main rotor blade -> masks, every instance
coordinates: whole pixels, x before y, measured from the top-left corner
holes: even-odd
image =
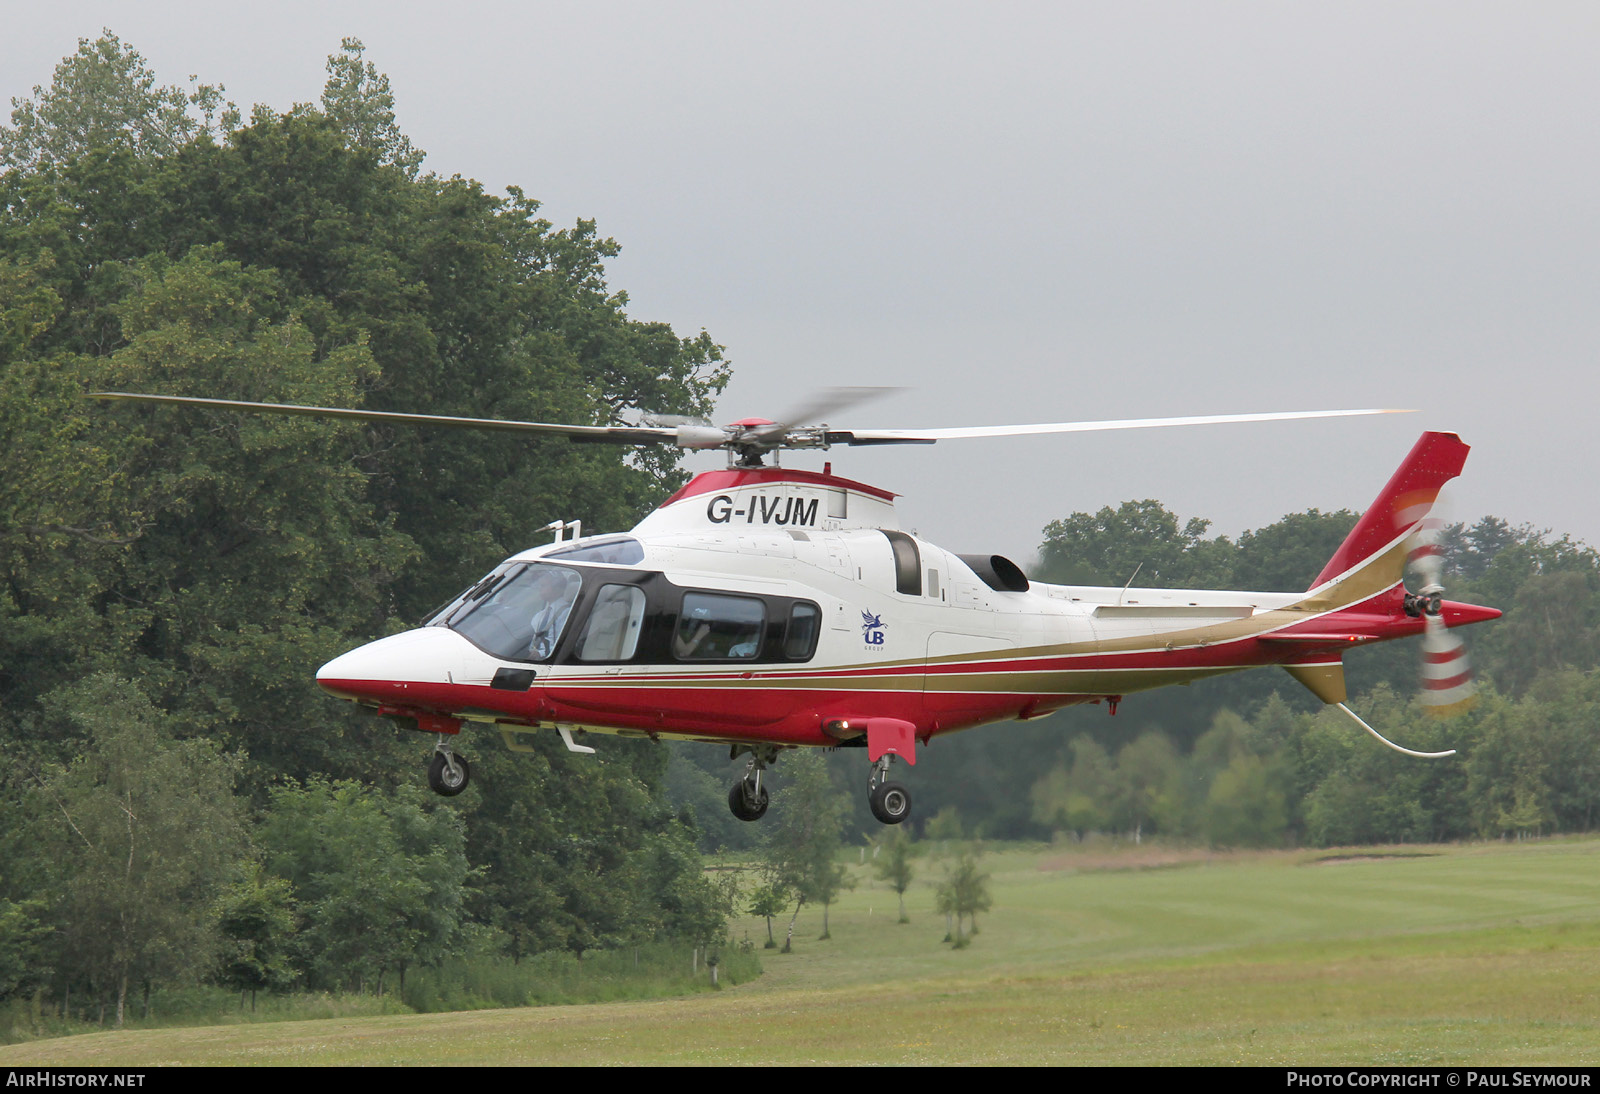
[[[1411,410],[1385,409],[1342,410],[1195,416],[981,427],[961,427],[925,430],[828,430],[827,437],[830,444],[871,445],[877,444],[932,443],[942,440],[1182,426],[1323,418],[1415,412]]]
[[[705,427],[679,426],[598,426],[450,416],[118,392],[94,392],[93,398],[207,407],[289,415],[565,436],[574,441],[641,445],[658,443],[690,448],[723,447],[728,441],[723,431]],[[812,436],[824,436],[827,444],[870,445],[935,443],[940,440],[1320,418],[1414,412],[1407,410],[1366,409],[1178,417],[923,430],[817,430]],[[776,435],[771,447],[816,447],[816,440],[804,445],[785,435],[792,426],[882,394],[885,388],[836,388],[820,393],[789,417],[792,423],[774,423],[747,432],[756,436]]]
[[[289,415],[462,428],[561,435],[580,441],[629,444],[676,443],[678,433],[677,429],[640,426],[589,426],[376,411],[371,410],[250,402],[219,399],[111,392],[94,392],[93,398],[209,407]]]
[[[849,409],[897,390],[891,387],[855,386],[837,386],[818,389],[810,394],[805,402],[792,408],[774,423],[774,428],[784,429],[821,423],[837,412]]]

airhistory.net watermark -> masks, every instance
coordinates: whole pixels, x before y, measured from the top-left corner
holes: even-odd
[[[8,1088],[113,1087],[143,1087],[145,1073],[110,1073],[32,1069],[7,1070],[4,1086]]]

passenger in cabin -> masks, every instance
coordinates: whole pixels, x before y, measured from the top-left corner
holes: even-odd
[[[708,609],[698,608],[682,616],[673,637],[672,646],[674,657],[678,659],[689,659],[696,656],[711,629]]]
[[[758,655],[764,616],[761,602],[750,598],[708,593],[692,593],[686,595],[672,640],[673,657],[682,660],[719,660],[752,659]]]

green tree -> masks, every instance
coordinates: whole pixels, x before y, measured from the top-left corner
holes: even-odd
[[[954,917],[955,929],[952,941],[954,948],[964,948],[970,944],[970,936],[977,933],[976,913],[988,911],[992,906],[992,899],[989,889],[989,875],[979,869],[979,853],[972,847],[962,849],[953,865],[949,868],[937,894],[937,907],[941,912]],[[962,925],[964,919],[971,924],[970,932],[964,931]]]
[[[642,881],[637,897],[635,934],[644,940],[667,939],[684,941],[708,950],[726,938],[728,920],[735,910],[738,880],[729,874],[720,883],[706,874],[695,846],[694,828],[675,817],[662,817],[652,839],[640,840],[636,856]]]
[[[297,920],[291,883],[267,875],[259,861],[251,861],[218,900],[218,925],[224,941],[217,974],[223,982],[241,991],[241,1007],[244,994],[248,992],[252,1013],[256,1008],[256,995],[259,990],[284,991],[294,983],[297,974],[292,958]]]
[[[376,522],[362,500],[366,479],[344,458],[353,429],[316,422],[233,415],[198,415],[159,406],[140,413],[148,423],[129,433],[124,467],[142,513],[142,527],[124,558],[124,583],[140,590],[145,626],[138,643],[150,677],[164,680],[194,721],[229,733],[267,771],[302,776],[343,767],[349,761],[327,751],[334,738],[298,728],[316,724],[326,701],[304,687],[306,662],[328,659],[350,645],[346,627],[367,608],[371,589],[385,585],[415,554],[408,540]],[[283,402],[347,402],[374,366],[361,343],[319,356],[309,331],[293,320],[268,321],[279,305],[277,278],[220,256],[220,247],[195,248],[176,263],[153,258],[132,267],[137,287],[115,307],[127,345],[111,357],[113,382],[138,390],[159,386],[175,394],[266,392]]]
[[[763,947],[769,949],[777,948],[773,932],[773,919],[788,907],[790,897],[787,890],[769,880],[761,883],[752,892],[746,908],[747,914],[762,917],[766,922],[769,937]]]
[[[897,894],[899,915],[898,923],[910,923],[905,908],[905,894],[915,876],[915,869],[912,862],[913,849],[910,835],[897,827],[884,837],[878,846],[883,855],[873,865],[880,880],[886,881]]]
[[[246,832],[233,790],[235,765],[206,740],[174,740],[169,723],[130,682],[99,673],[75,686],[52,694],[46,703],[47,716],[70,723],[88,740],[83,754],[66,766],[50,766],[38,773],[28,807],[33,819],[31,842],[41,855],[61,947],[59,967],[63,976],[98,985],[115,996],[117,1026],[123,1023],[129,982],[199,976],[210,969],[219,944],[214,907],[229,873],[246,848]]]
[[[1490,691],[1482,696],[1466,723],[1476,726],[1475,742],[1465,762],[1472,835],[1490,836],[1545,827],[1564,832],[1592,831],[1600,815],[1600,792],[1595,791],[1600,773],[1600,744],[1596,743],[1594,728],[1600,720],[1600,671],[1548,673],[1536,679],[1526,695],[1516,701]]]
[[[1181,833],[1182,803],[1182,763],[1169,738],[1157,729],[1142,733],[1118,752],[1115,767],[1116,804],[1115,823],[1119,829],[1132,832],[1135,842],[1140,842],[1147,825],[1172,834]]]
[[[16,901],[0,898],[0,1002],[27,994],[48,982],[54,972],[51,951],[53,930],[48,921],[48,908],[42,900]]]
[[[947,805],[938,810],[926,823],[924,834],[928,840],[941,844],[947,844],[951,841],[958,841],[964,838],[965,831],[959,810],[953,805]]]
[[[272,791],[270,811],[259,833],[268,871],[292,884],[303,920],[299,935],[304,971],[315,986],[383,992],[387,972],[397,972],[403,990],[405,970],[415,960],[434,964],[452,952],[460,935],[470,867],[465,854],[465,830],[454,810],[407,784],[387,796],[353,781],[331,782],[315,779],[301,787],[283,787]]]
[[[198,85],[189,93],[176,86],[159,87],[144,58],[107,29],[97,40],[79,39],[77,52],[57,65],[50,87],[34,86],[31,100],[12,99],[11,128],[0,127],[0,163],[12,167],[33,167],[72,160],[93,151],[126,150],[146,159],[172,154],[201,135],[218,136],[236,127],[240,119],[238,108],[222,99],[222,86]]]
[[[1299,591],[1307,588],[1343,542],[1356,523],[1357,515],[1347,509],[1325,514],[1316,508],[1300,513],[1290,514],[1263,528],[1243,533],[1238,540],[1231,588],[1268,591]]]
[[[1600,664],[1600,552],[1570,538],[1524,526],[1515,530],[1497,518],[1486,518],[1446,540],[1452,570],[1459,570],[1464,580],[1447,580],[1451,598],[1471,600],[1503,608],[1505,616],[1488,627],[1474,628],[1469,638],[1478,678],[1492,680],[1501,692],[1517,698],[1528,692],[1540,676],[1570,670],[1585,671]]]
[[[372,63],[363,61],[365,47],[359,39],[349,37],[342,39],[339,53],[329,56],[326,67],[329,74],[321,99],[324,114],[343,132],[351,146],[376,152],[380,163],[393,164],[414,177],[425,154],[414,147],[397,125],[394,112],[394,99],[387,76],[379,72]]]
[[[828,907],[841,890],[853,884],[845,867],[837,861],[842,845],[841,835],[845,811],[838,792],[830,780],[824,757],[816,750],[800,750],[785,757],[786,786],[775,795],[766,848],[768,869],[775,883],[787,891],[796,906],[781,953],[792,952],[793,926],[806,902],[821,903],[824,909],[823,939],[830,937],[827,916]]]
[[[1216,715],[1212,727],[1197,741],[1191,761],[1209,780],[1201,814],[1201,834],[1214,846],[1271,846],[1281,844],[1289,824],[1288,803],[1284,773],[1273,745],[1250,723],[1229,710]]]
[[[549,744],[478,764],[487,793],[461,798],[482,880],[471,886],[450,814],[362,786],[388,785],[415,740],[306,686],[321,660],[408,623],[515,550],[554,516],[582,518],[591,531],[628,526],[684,479],[675,450],[635,454],[607,447],[91,402],[82,393],[110,389],[574,422],[627,421],[644,410],[703,415],[729,375],[720,347],[704,332],[689,336],[628,315],[628,298],[606,280],[619,246],[589,220],[558,228],[521,189],[496,197],[472,180],[419,174],[420,154],[396,125],[393,89],[352,39],[332,58],[321,104],[280,113],[256,107],[247,126],[215,88],[164,88],[135,51],[110,35],[80,47],[12,118],[0,182],[0,614],[0,728],[34,764],[67,763],[89,740],[85,723],[43,714],[50,690],[106,669],[141,682],[170,734],[218,741],[242,754],[244,786],[275,839],[292,829],[311,834],[266,856],[293,883],[305,921],[299,958],[319,984],[374,982],[448,949],[467,910],[501,931],[512,954],[564,947],[574,952],[665,936],[703,940],[720,933],[726,894],[701,875],[690,828],[661,798],[662,749],[626,742],[585,764]],[[399,856],[390,863],[327,826],[337,814]],[[2,898],[18,905],[47,888],[30,869]],[[0,804],[7,839],[21,826],[10,799]],[[90,973],[70,963],[58,978],[84,984]]]
[[[1275,768],[1260,757],[1241,752],[1232,756],[1227,766],[1213,776],[1207,798],[1205,818],[1205,836],[1212,845],[1225,847],[1281,845],[1289,824],[1286,795],[1277,778]]]
[[[1473,525],[1456,524],[1445,528],[1441,541],[1450,574],[1457,575],[1470,581],[1484,577],[1495,556],[1503,549],[1513,546],[1524,538],[1525,533],[1513,528],[1506,520],[1486,515]]]
[[[558,230],[524,194],[493,198],[478,183],[408,173],[387,84],[352,45],[332,60],[324,110],[256,111],[250,126],[204,135],[199,128],[138,123],[172,138],[125,137],[117,101],[138,99],[141,119],[179,108],[170,88],[158,94],[137,54],[110,36],[81,49],[27,114],[34,145],[59,151],[18,161],[0,180],[0,434],[9,474],[0,488],[0,707],[26,711],[49,687],[98,667],[136,675],[185,726],[248,748],[256,788],[276,774],[376,777],[396,760],[388,729],[346,717],[304,686],[308,666],[420,614],[515,549],[552,516],[581,517],[592,530],[626,526],[681,480],[675,451],[635,458],[603,447],[345,426],[81,403],[82,390],[117,387],[176,393],[574,421],[619,420],[641,409],[703,413],[728,374],[710,337],[680,338],[664,325],[631,320],[604,272],[617,247],[589,222]]]
[[[1111,799],[1114,792],[1113,762],[1103,745],[1090,736],[1081,735],[1072,739],[1070,747],[1073,759],[1070,768],[1058,766],[1034,783],[1031,792],[1034,805],[1034,819],[1050,828],[1069,831],[1080,838],[1090,831],[1109,828],[1111,820]]]
[[[1194,517],[1180,527],[1178,518],[1156,501],[1148,500],[1123,503],[1115,510],[1105,506],[1097,514],[1077,513],[1046,525],[1040,553],[1040,574],[1042,579],[1059,583],[1121,586],[1131,581],[1145,587],[1227,588],[1234,548],[1223,538],[1208,542],[1204,537],[1210,521]]]

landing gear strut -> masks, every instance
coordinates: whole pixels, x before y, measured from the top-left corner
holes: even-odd
[[[470,779],[470,766],[464,758],[454,754],[446,737],[442,733],[428,770],[429,787],[436,793],[445,796],[456,796],[466,788]]]
[[[873,766],[869,787],[869,805],[874,816],[881,822],[888,825],[899,824],[908,817],[911,809],[911,796],[905,786],[897,782],[887,781],[893,755],[885,753]]]
[[[769,798],[768,791],[763,784],[762,773],[768,764],[776,761],[776,748],[769,746],[750,748],[751,756],[743,776],[730,788],[728,799],[730,810],[735,817],[743,821],[753,821],[762,817],[768,808]],[[736,749],[731,758],[739,755]]]

